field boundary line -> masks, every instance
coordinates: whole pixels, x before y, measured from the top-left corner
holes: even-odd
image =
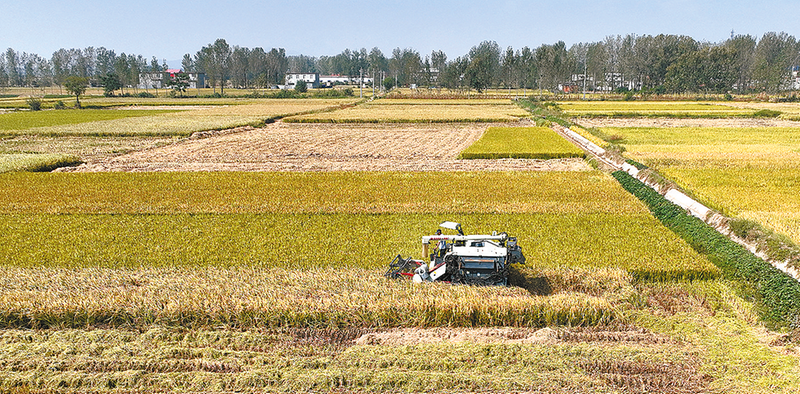
[[[789,265],[790,257],[783,261],[774,259],[765,253],[759,250],[759,245],[755,242],[750,242],[736,235],[730,227],[730,223],[732,219],[715,210],[708,207],[683,192],[675,183],[648,169],[641,170],[635,166],[626,162],[620,154],[609,151],[595,144],[569,128],[554,123],[551,128],[563,137],[585,151],[587,155],[598,162],[601,168],[613,171],[620,170],[625,172],[660,194],[666,199],[685,210],[691,215],[698,218],[734,242],[742,246],[753,254],[774,266],[796,280],[800,281],[800,270]]]

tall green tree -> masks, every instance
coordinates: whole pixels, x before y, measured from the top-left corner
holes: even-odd
[[[469,63],[465,71],[465,76],[468,86],[480,92],[496,84],[499,79],[501,71],[500,59],[501,57],[501,50],[498,44],[493,41],[483,41],[478,45],[471,48],[468,55]]]
[[[735,66],[736,62],[734,49],[723,46],[713,46],[684,54],[668,67],[666,79],[666,88],[675,93],[688,92],[717,92],[722,93],[732,90],[737,80],[738,74]]]
[[[205,72],[210,84],[213,86],[216,93],[216,86],[220,85],[220,94],[224,94],[224,88],[229,74],[230,60],[232,51],[227,42],[223,39],[217,39],[214,43],[203,47],[196,55],[197,66]]]
[[[783,32],[779,33],[769,32],[764,34],[758,43],[755,50],[753,76],[760,86],[763,91],[772,93],[780,90],[787,81],[790,67],[798,52],[796,39]]]
[[[84,94],[89,84],[89,79],[86,77],[70,76],[65,79],[64,88],[71,94],[76,96],[76,108],[81,109],[81,104],[79,100],[80,95]]]
[[[100,83],[104,88],[104,96],[114,96],[114,91],[122,88],[122,83],[117,75],[112,73],[108,73],[105,75],[100,77]]]

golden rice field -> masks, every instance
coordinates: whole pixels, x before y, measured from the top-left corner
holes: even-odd
[[[480,327],[484,326],[541,327],[548,325],[566,325],[581,326],[609,323],[622,317],[622,309],[614,305],[607,295],[625,288],[632,292],[630,276],[618,269],[568,272],[544,271],[535,274],[553,276],[554,284],[545,295],[533,295],[522,287],[489,287],[436,285],[418,286],[408,281],[388,281],[381,277],[382,270],[315,268],[309,270],[243,267],[223,268],[178,267],[125,269],[92,268],[68,269],[39,267],[30,269],[8,267],[0,269],[5,291],[1,297],[0,326],[24,328],[72,328],[105,326],[147,328],[155,325],[173,327],[207,327],[224,326],[237,329],[276,328],[284,327],[339,328],[437,327]]]
[[[382,104],[366,103],[354,107],[336,111],[295,116],[283,120],[287,122],[308,123],[378,123],[382,122],[397,123],[462,122],[510,122],[529,117],[530,113],[514,105],[501,104],[440,104],[436,105],[424,104],[396,104],[392,105]]]
[[[294,100],[296,99],[276,100],[270,99],[251,104],[193,109],[176,112],[168,111],[130,110],[120,111],[108,110],[97,110],[87,112],[79,111],[79,117],[74,124],[64,124],[59,116],[49,121],[50,125],[22,128],[9,128],[0,132],[7,135],[72,136],[173,136],[187,136],[194,132],[210,130],[221,130],[247,125],[258,125],[278,117],[301,113],[306,113],[337,108],[342,105],[353,102],[353,100],[312,99]],[[117,115],[120,119],[102,120],[93,120],[89,114],[104,113]],[[0,114],[0,126],[5,116],[17,116],[17,114]]]
[[[683,118],[700,117],[726,117],[751,116],[756,110],[744,108],[740,108],[727,104],[692,102],[658,102],[636,101],[583,101],[579,102],[557,102],[558,107],[568,116],[575,117],[660,117],[658,116]]]
[[[382,98],[370,102],[370,104],[377,105],[500,105],[515,106],[514,102],[508,99],[500,98],[490,98],[470,99],[466,98],[454,99],[432,99],[410,98]]]
[[[0,351],[0,392],[457,392],[792,393],[800,390],[800,364],[789,335],[765,330],[745,285],[723,276],[716,266],[650,215],[645,206],[602,172],[360,172],[312,173],[192,173],[0,174]],[[382,278],[384,267],[396,253],[421,257],[420,236],[432,233],[441,220],[459,220],[469,234],[504,230],[519,238],[529,264],[513,269],[509,288],[414,284]],[[520,108],[506,104],[380,102],[302,116],[322,118],[362,113],[342,122],[473,121]],[[187,123],[212,124],[212,118],[262,119],[295,107],[288,100],[283,110],[260,101],[249,104],[195,109],[178,113]],[[300,111],[326,111],[348,103],[331,102],[324,106]],[[642,138],[640,146],[663,146],[655,139]],[[161,113],[163,128],[180,128]]]
[[[800,103],[783,103],[761,102],[731,102],[729,105],[745,109],[762,110],[764,109],[781,112],[778,118],[792,120],[800,120]]]
[[[800,129],[783,127],[739,128],[710,128],[676,127],[672,128],[602,128],[604,133],[620,136],[626,148],[626,156],[655,168],[661,173],[712,206],[734,216],[755,220],[800,242],[800,234],[797,229],[800,207]]]
[[[23,111],[0,114],[0,135],[11,135],[19,133],[23,130],[40,127],[72,125],[89,122],[148,116],[159,114],[175,112],[170,110],[153,110],[149,109],[141,110],[116,111],[106,110],[96,110],[89,109],[85,110],[59,110],[27,112]]]
[[[190,265],[234,266],[242,264],[305,268],[319,266],[383,267],[397,253],[418,255],[421,245],[416,240],[444,220],[458,220],[474,232],[506,231],[537,245],[528,252],[540,267],[622,267],[640,277],[715,277],[717,269],[653,219],[636,199],[623,191],[609,176],[598,172],[510,173],[341,173],[83,174],[9,174],[2,176],[17,188],[4,190],[2,213],[6,213],[3,233],[7,264],[22,266],[141,266]],[[437,185],[448,193],[423,193],[429,185]],[[646,254],[638,249],[637,244],[649,244]],[[610,256],[598,262],[595,253]]]
[[[0,189],[0,213],[162,213],[430,213],[606,213],[623,214],[643,212],[642,207],[610,177],[599,172],[464,172],[450,173],[428,172],[361,172],[314,173],[288,172],[257,173],[239,172],[195,173],[104,173],[40,174],[20,173],[0,175],[0,182],[8,186]],[[437,188],[435,193],[428,192],[432,186]]]
[[[386,266],[395,255],[422,257],[420,237],[434,232],[438,223],[449,219],[458,221],[471,233],[487,233],[505,231],[521,239],[527,258],[537,267],[568,268],[621,268],[643,279],[712,278],[719,274],[715,267],[645,212],[637,214],[388,214],[374,215],[352,214],[262,214],[84,215],[4,215],[4,222],[0,225],[2,245],[0,249],[7,265],[26,267],[135,267],[204,266],[233,267],[243,265],[305,269],[316,267],[358,267],[374,269]]]

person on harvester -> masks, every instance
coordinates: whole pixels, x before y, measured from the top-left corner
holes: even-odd
[[[446,244],[446,240],[439,240],[437,244],[437,255],[438,257],[442,257],[445,255],[447,246]],[[436,235],[442,235],[442,233],[441,229],[437,229],[436,231]]]

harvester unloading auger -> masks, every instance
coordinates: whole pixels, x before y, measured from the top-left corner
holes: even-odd
[[[448,222],[440,223],[441,227],[458,231],[458,235],[446,235],[437,230],[437,234],[422,237],[423,255],[428,261],[405,258],[398,254],[391,263],[385,276],[391,278],[411,277],[414,282],[429,282],[440,281],[463,284],[488,285],[508,285],[508,272],[511,264],[524,263],[525,259],[515,237],[509,237],[505,232],[499,233],[494,232],[490,235],[464,235],[460,223]],[[434,250],[430,251],[431,242],[436,242]]]

